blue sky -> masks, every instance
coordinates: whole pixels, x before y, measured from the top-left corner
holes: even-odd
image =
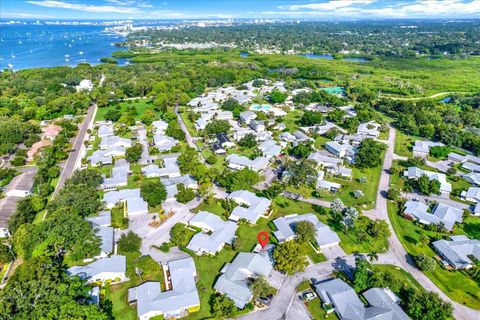
[[[78,19],[189,19],[212,18],[274,18],[341,19],[396,18],[480,18],[480,0],[412,0],[404,1],[382,0],[226,0],[57,0],[0,0],[0,18]]]

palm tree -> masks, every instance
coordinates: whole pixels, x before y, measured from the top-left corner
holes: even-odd
[[[372,252],[367,255],[370,261],[370,262],[377,261],[378,261],[378,254],[376,252]]]

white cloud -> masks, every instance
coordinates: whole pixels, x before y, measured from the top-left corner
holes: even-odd
[[[365,5],[373,3],[375,1],[366,0],[364,1],[360,0],[358,1],[331,1],[323,3],[315,3],[303,5],[293,5],[278,7],[284,10],[262,12],[262,14],[272,16],[290,16],[299,17],[303,16],[314,17],[328,17],[332,18],[339,17],[365,18],[372,17],[379,18],[440,17],[447,17],[480,16],[480,0],[419,0],[408,3],[391,3],[388,5],[383,5],[380,1],[376,7],[365,7]]]
[[[330,1],[322,3],[315,3],[300,5],[290,5],[277,7],[280,9],[292,10],[292,11],[309,9],[314,10],[336,10],[336,9],[348,7],[360,5],[367,5],[375,2],[378,0],[345,0],[341,1]]]
[[[111,3],[115,5],[125,6],[129,6],[135,4],[135,1],[133,0],[105,0],[106,2]]]
[[[21,12],[4,12],[2,16],[6,18],[23,18],[46,19],[55,18],[54,16],[41,14],[36,14]]]
[[[46,1],[27,1],[28,3],[44,7],[59,8],[75,10],[88,12],[105,13],[112,13],[133,14],[137,14],[143,12],[136,8],[130,7],[126,7],[122,6],[122,7],[106,5],[99,6],[93,5],[84,4],[76,3],[71,3],[60,1],[44,0]]]

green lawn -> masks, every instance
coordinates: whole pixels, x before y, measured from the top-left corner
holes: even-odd
[[[306,308],[312,317],[316,320],[321,320],[328,319],[337,320],[338,318],[335,313],[327,314],[325,310],[323,309],[321,300],[317,297],[310,301],[305,303]],[[315,291],[309,280],[305,280],[300,283],[297,287],[297,292],[302,292],[310,288],[314,293]]]
[[[414,142],[418,139],[420,138],[417,137],[409,136],[405,134],[399,130],[396,130],[396,133],[394,149],[394,153],[400,156],[408,157],[412,157],[413,155],[412,149]]]
[[[215,214],[221,217],[223,217],[225,210],[221,205],[221,204],[220,200],[213,197],[210,197],[204,201],[198,206],[193,210],[196,214],[200,211],[207,211]]]
[[[315,148],[319,149],[323,149],[326,143],[330,141],[332,141],[326,137],[320,135],[316,137],[315,140],[314,144]]]
[[[384,272],[388,273],[393,277],[394,281],[402,283],[404,287],[412,287],[416,289],[422,289],[422,287],[414,277],[410,274],[404,270],[396,266],[392,265],[372,264],[370,268],[373,272]]]
[[[188,113],[189,107],[183,107],[179,109],[180,115],[184,122],[187,129],[192,136],[197,136],[197,131],[196,131],[194,123],[190,121],[190,120],[188,117]]]
[[[433,272],[425,272],[426,275],[444,292],[452,299],[460,303],[476,309],[480,309],[480,284],[476,282],[468,276],[463,271],[449,271],[443,268],[439,263]],[[397,235],[408,253],[415,256],[422,253],[432,257],[438,255],[427,245],[421,246],[417,245],[420,235],[425,234],[433,238],[438,238],[443,235],[428,231],[416,225],[411,221],[405,219],[398,214],[398,209],[396,205],[392,203],[388,203],[388,211],[391,223]],[[478,234],[479,224],[468,221],[465,223],[473,234]]]
[[[140,256],[140,253],[131,253],[126,255],[127,257],[127,276],[131,279],[128,281],[123,283],[111,285],[108,284],[101,290],[105,300],[112,302],[112,311],[115,319],[136,320],[137,318],[137,312],[135,307],[131,307],[128,303],[128,289],[141,284],[147,281],[160,281],[162,290],[164,290],[165,284],[162,267],[149,256]],[[141,276],[135,275],[135,268],[142,270]]]
[[[117,228],[124,229],[128,228],[128,218],[124,217],[124,210],[123,205],[119,207],[114,207],[111,211],[112,227]]]
[[[136,100],[131,100],[123,102],[118,103],[121,109],[122,114],[127,113],[127,108],[131,106],[135,107],[137,111],[137,115],[135,117],[136,120],[139,120],[146,110],[151,109],[153,110],[153,106],[150,99],[140,99]],[[98,110],[95,117],[95,121],[105,120],[104,117],[105,114],[108,110],[117,108],[113,105],[108,105],[110,106],[98,108]]]
[[[287,113],[282,122],[286,125],[286,127],[290,133],[292,133],[298,129],[298,125],[297,122],[301,117],[303,113],[301,110],[294,110],[292,111]]]

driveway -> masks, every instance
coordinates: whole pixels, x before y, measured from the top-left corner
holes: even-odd
[[[328,260],[333,260],[339,257],[343,257],[347,255],[344,251],[340,246],[341,245],[334,245],[324,248],[322,248],[322,251],[325,256],[327,259]]]
[[[408,199],[416,199],[420,200],[424,202],[429,201],[441,202],[448,205],[461,210],[469,209],[470,205],[468,204],[463,203],[455,201],[443,195],[439,196],[440,195],[430,195],[428,196],[415,193],[407,193],[403,196]]]

